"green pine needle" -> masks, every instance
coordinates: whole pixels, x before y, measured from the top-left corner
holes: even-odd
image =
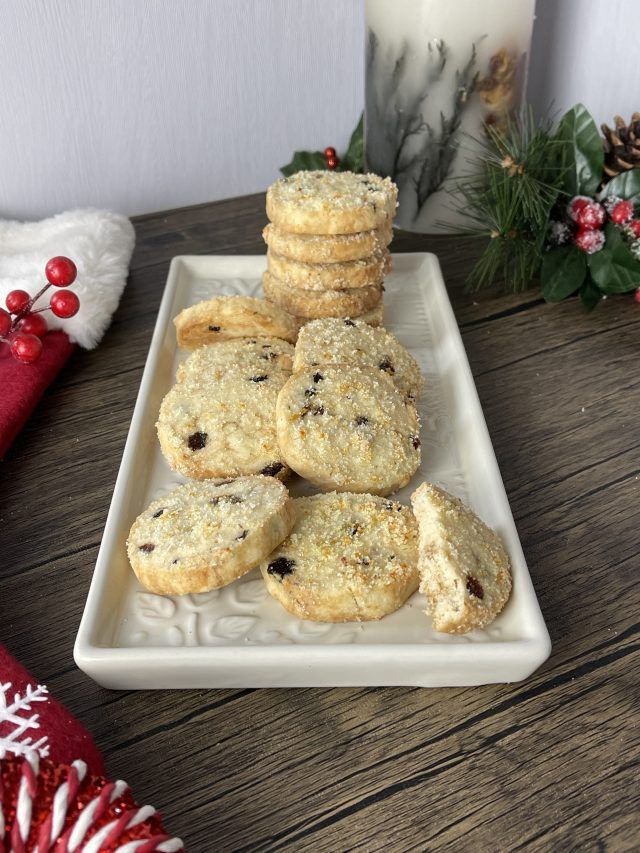
[[[484,253],[473,269],[466,283],[473,291],[500,281],[505,289],[515,292],[525,289],[536,276],[540,267],[546,234],[551,212],[561,193],[563,170],[560,164],[558,142],[554,139],[551,125],[547,122],[536,124],[530,109],[524,108],[508,121],[504,130],[488,125],[483,138],[473,140],[481,151],[472,159],[472,171],[460,179],[454,192],[455,209],[464,216],[468,223],[464,228],[454,228],[456,233],[489,237],[490,241]]]

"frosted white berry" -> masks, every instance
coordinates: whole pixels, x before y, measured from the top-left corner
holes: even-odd
[[[559,221],[551,221],[549,229],[549,238],[552,244],[558,246],[566,244],[570,240],[572,228],[565,222]]]

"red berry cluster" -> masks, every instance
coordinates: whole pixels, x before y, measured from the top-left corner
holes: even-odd
[[[73,292],[65,290],[57,291],[52,295],[48,306],[33,310],[34,303],[52,286],[65,289],[75,281],[77,274],[76,264],[70,259],[63,256],[57,256],[48,261],[45,268],[47,283],[33,298],[24,290],[13,290],[6,297],[6,310],[0,307],[0,341],[9,345],[10,351],[14,358],[25,363],[33,363],[40,355],[43,347],[41,339],[49,329],[46,320],[41,313],[49,309],[59,318],[70,318],[78,312],[80,305],[79,297]]]
[[[602,229],[608,216],[613,223],[622,228],[627,229],[636,237],[640,237],[640,220],[634,219],[634,207],[631,200],[612,199],[603,205],[591,198],[584,196],[575,196],[568,205],[568,214],[577,227],[573,239],[574,244],[587,254],[592,254],[602,249],[605,242],[605,236]]]
[[[340,162],[339,158],[337,156],[335,148],[331,147],[327,147],[324,151],[324,154],[327,167],[330,170],[335,170],[339,166]]]
[[[570,217],[576,224],[578,229],[574,236],[574,244],[587,254],[592,254],[598,251],[604,246],[605,236],[601,230],[606,218],[606,212],[604,206],[590,198],[585,196],[575,196],[569,204],[568,211]]]

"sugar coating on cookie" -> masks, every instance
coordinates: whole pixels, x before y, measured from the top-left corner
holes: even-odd
[[[323,234],[346,234],[380,228],[391,222],[397,206],[397,187],[391,180],[371,173],[366,174],[318,170],[314,171],[302,171],[278,180],[268,188],[266,200],[267,216],[281,230],[294,233]]]
[[[288,286],[275,277],[267,270],[263,275],[263,286],[266,299],[273,302],[294,315],[300,317],[316,318],[330,316],[348,316],[361,314],[375,307],[382,298],[382,284],[341,290],[311,290]]]
[[[278,396],[276,414],[278,442],[284,459],[292,469],[319,487],[339,491],[388,495],[406,485],[419,466],[421,459],[418,416],[414,404],[405,399],[389,377],[378,369],[345,364],[308,367],[296,373],[286,382]]]
[[[359,315],[354,315],[352,319],[364,322],[374,327],[377,327],[383,325],[384,319],[384,303],[382,299],[373,308]],[[309,322],[313,322],[313,318],[309,318],[295,317],[298,323],[300,328],[309,323]],[[347,319],[342,317],[338,319]]]
[[[331,263],[308,263],[289,259],[270,250],[267,256],[269,272],[286,286],[310,290],[344,290],[382,284],[385,274],[391,270],[391,256],[386,248],[364,258],[352,261]]]
[[[405,396],[414,400],[419,398],[425,384],[417,361],[393,335],[383,328],[374,328],[362,320],[327,318],[308,322],[301,331],[295,348],[294,371],[323,364],[341,363],[358,364],[376,368],[390,377]]]
[[[259,349],[256,363],[220,362],[204,351],[223,347],[224,343],[194,351],[179,373],[179,380],[162,400],[157,426],[158,435],[162,452],[172,469],[193,479],[226,478],[252,474],[263,474],[283,478],[289,474],[278,444],[275,423],[275,409],[278,393],[289,377],[289,371],[278,365],[277,361],[262,360]]]
[[[299,326],[292,316],[275,305],[259,298],[242,296],[221,296],[197,304],[183,310],[174,318],[179,348],[191,349],[231,338],[271,335],[293,343],[296,339]]]
[[[198,380],[228,376],[232,372],[248,372],[252,375],[263,375],[265,369],[291,371],[293,361],[294,347],[288,342],[273,336],[235,338],[201,347],[193,351],[179,367],[176,376],[179,381],[190,379]]]
[[[242,477],[223,484],[188,482],[153,502],[133,523],[127,542],[127,551],[130,562],[139,580],[147,589],[159,594],[174,594],[199,593],[224,586],[258,565],[290,532],[294,519],[293,504],[285,487],[272,477]]]
[[[503,608],[510,595],[512,583],[509,557],[499,537],[473,511],[452,495],[430,483],[423,483],[410,498],[419,527],[421,591],[425,594],[435,630],[455,634],[462,634],[474,629],[486,627]]]
[[[263,230],[262,234],[265,242],[273,252],[287,258],[308,263],[331,263],[351,261],[365,258],[387,247],[392,240],[393,231],[390,223],[380,228],[349,234],[326,235],[316,234],[299,234],[283,231],[270,222]]]
[[[290,612],[302,619],[330,622],[356,621],[378,619],[398,609],[418,587],[417,561],[418,557],[417,526],[411,511],[397,502],[371,495],[331,493],[295,499],[296,521],[290,534],[260,567],[269,592]]]

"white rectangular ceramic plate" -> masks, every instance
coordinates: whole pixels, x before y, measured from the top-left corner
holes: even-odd
[[[182,256],[172,261],[86,605],[74,648],[77,665],[102,685],[112,688],[270,687],[372,685],[458,686],[521,680],[531,674],[550,654],[549,637],[535,596],[462,343],[435,255],[421,254],[394,255],[394,269],[386,281],[385,325],[413,352],[426,376],[426,391],[420,404],[423,464],[410,485],[395,496],[403,502],[424,478],[436,482],[468,502],[503,538],[513,565],[513,593],[503,613],[489,628],[460,637],[434,632],[419,593],[399,610],[377,622],[329,624],[301,621],[289,614],[269,596],[257,569],[220,591],[170,598],[145,592],[129,567],[124,543],[131,523],[147,504],[184,480],[169,469],[159,450],[154,426],[161,401],[171,385],[182,354],[176,347],[172,318],[184,307],[219,294],[260,295],[264,256]],[[290,485],[295,496],[311,489],[297,477]]]

